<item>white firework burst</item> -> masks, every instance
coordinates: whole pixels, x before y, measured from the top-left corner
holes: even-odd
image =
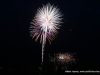
[[[51,42],[53,40],[55,36],[54,35],[58,33],[57,30],[58,29],[59,29],[62,18],[61,19],[62,15],[59,10],[59,8],[55,7],[49,3],[45,6],[43,4],[43,7],[38,9],[38,10],[34,19],[33,18],[33,22],[30,23],[33,25],[30,26],[31,30],[30,28],[31,32],[30,30],[31,35],[33,38],[36,37],[36,42],[39,37],[40,36],[41,36],[40,40],[40,44],[42,40],[43,41],[42,37],[43,38],[44,36],[46,42],[46,36],[49,41],[51,44],[50,40]]]
[[[46,37],[50,43],[51,45],[51,41],[55,38],[55,36],[58,32],[57,33],[57,29],[59,29],[60,25],[62,22],[61,23],[62,17],[61,19],[62,15],[60,12],[59,8],[58,8],[54,6],[49,3],[48,4],[44,6],[43,4],[43,7],[38,9],[36,15],[32,21],[31,24],[33,25],[30,26],[30,30],[32,31],[30,31],[32,38],[36,37],[35,41],[36,40],[37,42],[37,40],[40,36],[40,44],[42,41],[42,56],[43,54],[44,46],[46,43]],[[43,59],[43,56],[42,57]]]

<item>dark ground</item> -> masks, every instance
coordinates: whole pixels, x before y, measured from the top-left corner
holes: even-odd
[[[78,63],[75,65],[69,65],[69,67],[67,70],[66,68],[62,70],[61,66],[58,66],[58,67],[57,71],[54,67],[54,64],[50,63],[45,63],[44,65],[43,63],[42,70],[39,69],[40,66],[41,68],[41,64],[28,65],[24,64],[22,64],[18,65],[20,64],[12,65],[14,64],[10,65],[12,64],[7,65],[9,64],[4,64],[0,65],[1,67],[0,66],[0,71],[1,73],[12,74],[12,73],[17,74],[15,73],[20,74],[20,73],[23,74],[27,74],[42,75],[46,75],[44,74],[51,75],[59,75],[63,74],[61,75],[68,74],[70,73],[65,73],[65,70],[74,71],[89,71],[90,70],[95,71],[99,71],[100,70],[99,67],[100,65],[98,64],[86,64]],[[100,73],[96,73],[94,74],[98,74]],[[64,65],[63,67],[65,67]],[[86,74],[85,72],[84,74]]]

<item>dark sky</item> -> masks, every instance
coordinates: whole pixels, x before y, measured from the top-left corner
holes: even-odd
[[[51,46],[48,41],[45,47],[44,56],[44,62],[48,62],[48,53],[52,55],[55,53],[62,52],[60,51],[65,52],[76,53],[77,55],[77,60],[78,58],[79,62],[86,63],[100,63],[99,59],[100,55],[100,31],[100,5],[100,1],[98,0],[63,0],[65,1],[59,0],[16,0],[8,1],[10,0],[6,1],[1,1],[0,14],[0,19],[1,31],[0,35],[1,39],[0,43],[1,47],[0,52],[0,63],[4,63],[8,64],[11,63],[16,64],[21,63],[30,64],[37,63],[41,63],[42,45],[38,42],[40,41],[39,38],[37,42],[35,42],[35,39],[33,39],[30,37],[29,28],[31,20],[32,20],[36,13],[38,8],[43,6],[42,5],[42,4],[46,5],[49,1],[52,5],[53,3],[56,7],[58,4],[58,6],[63,14],[63,23],[61,28],[60,29],[56,39],[51,42]],[[72,31],[69,30],[72,29]]]

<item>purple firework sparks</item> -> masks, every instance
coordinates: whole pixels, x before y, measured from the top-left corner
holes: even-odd
[[[32,21],[30,27],[30,33],[32,34],[30,34],[32,38],[36,37],[35,41],[37,41],[37,40],[40,36],[40,44],[42,41],[42,63],[43,61],[43,55],[44,47],[46,43],[46,37],[50,43],[51,45],[51,42],[55,37],[58,32],[57,33],[57,29],[59,29],[60,25],[62,22],[61,23],[62,17],[61,19],[62,15],[63,14],[61,14],[59,9],[56,7],[55,7],[49,3],[48,4],[44,6],[43,4],[43,7],[38,9],[36,15]]]

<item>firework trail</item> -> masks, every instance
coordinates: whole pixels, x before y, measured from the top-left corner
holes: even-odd
[[[32,21],[31,24],[33,25],[30,25],[30,33],[32,34],[30,34],[32,38],[36,37],[35,41],[37,41],[37,40],[40,36],[40,44],[42,41],[42,64],[43,62],[43,55],[44,47],[46,43],[46,38],[47,38],[51,45],[51,41],[54,40],[55,37],[58,32],[57,33],[57,29],[59,29],[60,25],[62,22],[61,23],[62,17],[61,19],[62,15],[60,12],[60,9],[56,8],[58,7],[55,7],[49,3],[48,4],[44,6],[43,4],[43,7],[38,9],[36,15]]]

